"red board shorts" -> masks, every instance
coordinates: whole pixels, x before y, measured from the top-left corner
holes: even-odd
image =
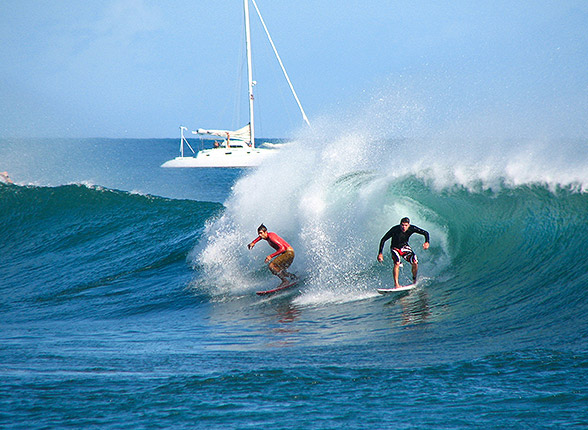
[[[411,247],[406,245],[399,249],[397,248],[392,248],[391,251],[392,258],[395,263],[399,263],[401,257],[411,264],[418,263],[418,260],[416,255],[413,251]]]
[[[289,249],[284,252],[273,259],[272,262],[280,271],[283,270],[287,269],[292,263],[295,255],[293,250]]]

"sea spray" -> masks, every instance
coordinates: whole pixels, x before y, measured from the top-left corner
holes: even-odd
[[[582,140],[560,140],[543,136],[502,138],[489,134],[472,137],[471,133],[456,133],[460,121],[468,124],[468,118],[455,118],[451,128],[435,131],[422,126],[427,110],[422,103],[403,103],[404,94],[395,94],[389,97],[372,98],[359,114],[345,113],[345,119],[321,118],[314,127],[283,148],[278,156],[240,178],[226,202],[224,214],[208,224],[204,239],[193,254],[193,260],[201,269],[201,280],[226,294],[244,294],[260,282],[271,282],[271,276],[261,262],[272,250],[259,246],[250,252],[244,247],[255,236],[257,226],[262,223],[286,239],[295,248],[296,256],[292,269],[304,278],[304,294],[359,297],[379,286],[391,283],[391,269],[389,260],[382,265],[375,262],[378,243],[383,234],[403,216],[409,216],[415,224],[431,232],[431,247],[427,252],[420,249],[422,238],[412,237],[411,242],[420,258],[420,275],[431,278],[441,276],[454,259],[466,258],[471,251],[452,249],[469,235],[477,236],[477,217],[489,225],[511,215],[507,206],[503,212],[490,211],[490,218],[483,216],[482,207],[492,207],[493,196],[535,185],[555,192],[560,189],[585,193],[588,186],[588,153]],[[463,217],[471,211],[471,220],[463,227]],[[467,193],[465,200],[455,199],[462,191]],[[526,228],[524,223],[518,223],[517,228]]]
[[[210,284],[223,287],[221,292],[242,293],[251,288],[251,281],[268,251],[260,245],[249,253],[244,246],[254,237],[257,226],[262,222],[272,231],[276,231],[294,247],[297,255],[292,269],[305,279],[304,283],[311,291],[324,297],[351,294],[354,298],[372,290],[382,282],[375,258],[380,237],[403,216],[410,214],[416,217],[418,225],[431,231],[436,238],[435,245],[442,251],[446,243],[443,222],[415,200],[394,191],[395,184],[376,169],[366,169],[373,161],[361,157],[361,151],[353,152],[356,157],[338,166],[333,153],[350,153],[352,148],[367,146],[357,136],[354,140],[345,138],[312,148],[299,142],[290,144],[280,156],[238,181],[231,196],[225,204],[226,209],[222,216],[207,226],[205,243],[195,259]]]

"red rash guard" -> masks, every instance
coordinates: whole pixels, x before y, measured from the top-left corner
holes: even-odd
[[[268,232],[267,243],[277,251],[268,257],[273,258],[280,254],[284,252],[291,247],[287,242],[275,233],[271,232]],[[251,244],[255,244],[262,239],[258,236]]]

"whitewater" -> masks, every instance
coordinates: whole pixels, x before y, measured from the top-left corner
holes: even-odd
[[[160,169],[160,164],[176,155],[177,139],[3,139],[0,143],[0,170],[7,170],[15,184],[0,184],[0,314],[0,423],[3,428],[342,428],[576,428],[588,425],[588,304],[585,297],[588,273],[584,241],[588,234],[588,153],[585,139],[550,137],[499,138],[431,133],[399,115],[408,108],[386,109],[376,103],[351,129],[334,126],[342,123],[327,117],[299,135],[259,169]],[[419,258],[419,285],[415,291],[399,298],[381,297],[375,289],[392,284],[390,253],[386,246],[384,264],[376,261],[380,237],[404,216],[431,234],[431,248],[422,250],[422,236],[410,238]],[[297,252],[292,268],[302,280],[294,290],[267,298],[257,297],[254,291],[279,284],[262,261],[272,250],[265,243],[246,249],[261,222],[287,240]],[[403,281],[411,275],[409,264],[400,269]]]

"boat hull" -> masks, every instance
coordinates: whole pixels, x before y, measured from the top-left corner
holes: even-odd
[[[226,147],[201,150],[193,157],[177,157],[162,164],[161,167],[170,168],[202,168],[209,167],[238,168],[257,167],[266,159],[276,153],[276,149],[249,148],[239,147],[234,148],[232,147],[227,148]]]

